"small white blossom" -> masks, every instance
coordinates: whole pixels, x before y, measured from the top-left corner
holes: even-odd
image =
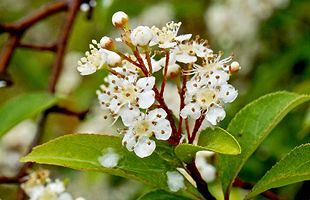
[[[71,194],[65,191],[65,186],[63,182],[57,179],[53,181],[49,179],[49,172],[45,170],[40,170],[31,174],[30,174],[27,181],[21,184],[21,187],[29,198],[31,200],[72,200],[73,198]]]
[[[124,28],[127,24],[129,19],[127,14],[121,11],[117,11],[119,12],[114,13],[112,17],[112,23],[115,27],[120,28]]]
[[[205,41],[202,43],[200,43],[196,41],[194,41],[192,45],[192,48],[194,52],[197,56],[202,58],[209,57],[213,52],[214,51],[206,47],[206,41]]]
[[[198,75],[202,76],[207,75],[212,71],[217,70],[221,70],[224,72],[228,72],[229,70],[229,66],[227,63],[231,62],[232,58],[231,56],[227,57],[228,58],[221,59],[222,53],[220,53],[217,55],[213,54],[212,56],[208,57],[207,58],[203,64],[203,65],[194,64],[193,69],[185,71],[185,74],[192,75]]]
[[[138,46],[143,46],[148,45],[151,40],[153,39],[153,35],[152,31],[149,27],[145,26],[139,26],[132,31],[130,37],[133,44],[133,45]]]
[[[94,73],[104,65],[106,61],[106,54],[101,51],[92,45],[90,45],[90,51],[88,51],[84,54],[87,56],[81,58],[78,64],[77,70],[79,71],[81,75],[89,75]]]
[[[177,171],[168,171],[167,173],[166,171],[167,179],[167,184],[169,188],[170,191],[175,192],[180,191],[178,190],[183,189],[185,188],[184,177]]]
[[[154,141],[149,138],[155,136],[156,139],[161,140],[168,140],[171,135],[172,131],[169,121],[165,117],[167,116],[166,112],[162,109],[155,109],[146,114],[140,113],[138,117],[131,124],[127,126],[128,128],[125,133],[122,143],[126,146],[129,151],[135,151],[136,155],[142,158],[149,156],[152,154],[156,147],[156,145]]]
[[[186,86],[187,90],[185,100],[185,107],[181,110],[180,114],[182,118],[186,118],[189,116],[194,119],[198,119],[202,114],[205,114],[205,119],[212,125],[216,125],[219,121],[223,120],[225,116],[225,112],[222,105],[224,103],[229,103],[233,101],[237,96],[237,91],[231,85],[227,84],[228,77],[226,73],[218,70],[214,71],[211,71],[209,77],[203,77],[197,76],[193,77],[190,81],[188,81]]]
[[[173,21],[168,23],[167,22],[166,26],[161,29],[158,28],[154,26],[151,28],[154,36],[152,41],[150,42],[150,46],[157,45],[161,48],[170,48],[174,47],[180,42],[187,40],[191,38],[191,34],[188,34],[177,36],[177,34],[181,25],[181,22],[177,23],[174,23]]]
[[[107,152],[103,154],[103,155],[98,158],[99,163],[104,167],[109,168],[111,168],[116,167],[120,158],[119,154],[116,153],[112,148],[108,148]]]
[[[155,94],[152,89],[155,83],[155,77],[146,77],[138,79],[136,76],[128,76],[124,78],[121,78],[114,75],[110,75],[107,77],[107,81],[110,85],[107,87],[103,85],[101,86],[102,92],[97,91],[98,97],[103,107],[111,111],[113,115],[117,116],[121,116],[124,126],[129,124],[140,114],[139,108],[145,109],[150,107],[154,103],[155,99]]]
[[[193,63],[197,61],[197,58],[193,49],[193,46],[191,44],[187,43],[183,44],[180,44],[177,46],[172,50],[176,57],[176,61],[187,64],[188,63]]]
[[[216,177],[216,168],[212,165],[207,162],[207,158],[208,158],[214,155],[214,152],[208,151],[200,151],[196,153],[195,164],[203,180],[207,182],[207,183],[210,182],[214,181]]]

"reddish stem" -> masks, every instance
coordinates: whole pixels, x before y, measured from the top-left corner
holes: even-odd
[[[202,123],[205,118],[205,112],[202,112],[200,117],[195,121],[195,124],[190,138],[189,139],[189,143],[192,144],[196,137],[198,131]]]
[[[163,80],[162,81],[160,94],[163,96],[164,91],[167,78],[167,74],[169,62],[169,55],[170,57],[169,51],[166,51],[165,54],[166,55],[165,64],[163,76]]]

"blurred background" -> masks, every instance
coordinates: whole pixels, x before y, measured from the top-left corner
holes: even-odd
[[[220,126],[225,128],[234,115],[245,105],[251,101],[267,93],[280,90],[285,90],[306,94],[310,94],[310,1],[306,0],[169,0],[162,1],[158,0],[98,0],[93,2],[95,6],[91,20],[86,20],[88,5],[83,5],[73,28],[65,58],[65,65],[56,88],[58,95],[65,96],[68,100],[61,104],[75,111],[91,110],[85,120],[81,122],[75,117],[56,114],[49,115],[44,135],[43,142],[65,134],[80,132],[101,132],[110,133],[114,131],[103,119],[104,113],[99,109],[95,91],[102,82],[105,75],[101,73],[86,77],[81,77],[76,69],[78,59],[83,55],[92,39],[100,40],[102,36],[107,35],[116,37],[119,33],[112,27],[111,18],[114,12],[121,10],[129,14],[131,26],[144,25],[164,26],[166,22],[173,20],[183,22],[180,32],[187,33],[192,33],[208,40],[211,47],[214,51],[224,51],[225,55],[233,54],[235,59],[240,62],[242,68],[240,72],[232,77],[232,83],[239,91],[239,98],[227,108],[227,116]],[[310,141],[310,105],[303,105],[287,115],[245,165],[240,175],[243,180],[255,183],[266,171],[295,146]],[[69,178],[68,190],[76,196],[81,196],[93,200],[110,200],[135,199],[142,193],[150,189],[136,182],[117,177],[94,173],[79,172],[63,168],[44,166],[52,171],[53,177]],[[9,66],[9,72],[14,81],[14,86],[0,89],[0,105],[17,95],[29,92],[45,90],[54,55],[48,52],[42,52],[25,49],[17,49]],[[23,122],[13,129],[0,142],[0,175],[13,176],[17,171],[20,165],[18,161],[20,156],[25,152],[33,137],[36,129],[36,118]],[[34,44],[46,43],[55,41],[60,31],[64,14],[60,13],[37,24],[27,31],[23,41]],[[15,21],[30,13],[50,0],[0,0],[0,23]],[[303,182],[276,189],[279,194],[287,199],[309,199],[310,182]],[[0,185],[0,199],[14,199],[15,186]],[[9,36],[3,33],[0,37],[0,45],[1,49]]]

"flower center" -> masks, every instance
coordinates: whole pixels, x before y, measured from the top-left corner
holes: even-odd
[[[140,136],[146,136],[150,137],[152,135],[151,124],[149,121],[145,120],[142,120],[138,122],[135,127],[135,135]]]
[[[137,89],[134,87],[136,86],[130,85],[126,87],[123,87],[122,90],[122,96],[124,101],[127,102],[131,103],[132,104],[136,102],[136,93]]]
[[[207,109],[212,103],[216,102],[216,95],[214,91],[207,88],[202,89],[196,96],[196,99],[200,105],[203,109]]]

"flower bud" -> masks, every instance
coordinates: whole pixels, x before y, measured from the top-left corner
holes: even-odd
[[[127,24],[129,19],[127,14],[121,11],[117,11],[119,12],[114,13],[112,17],[112,21],[113,25],[117,28],[124,28]]]
[[[101,38],[100,42],[100,46],[101,48],[110,50],[114,48],[114,43],[112,39],[112,38],[105,36]]]
[[[229,71],[232,73],[238,72],[240,69],[241,68],[239,63],[235,61],[233,62],[232,62],[229,68]]]
[[[149,43],[153,38],[153,34],[150,28],[146,26],[139,26],[133,30],[130,36],[131,40],[133,45],[138,46],[136,45],[143,46],[148,45]]]
[[[171,66],[170,64],[167,70],[167,76],[173,78],[177,75],[179,74],[180,70],[180,66],[177,64],[172,64]]]

